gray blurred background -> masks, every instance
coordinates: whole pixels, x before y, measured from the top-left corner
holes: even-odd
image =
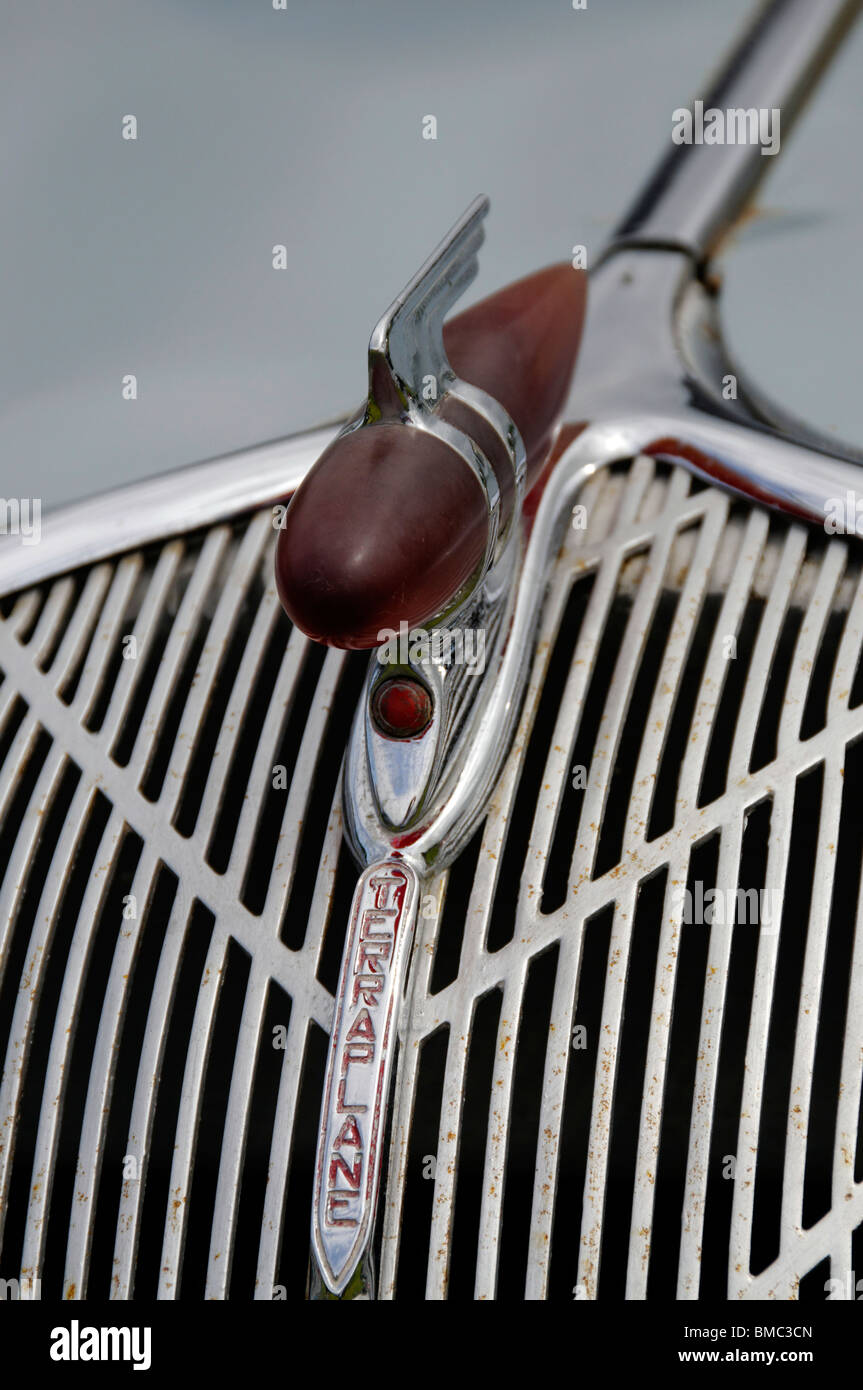
[[[364,346],[379,314],[475,193],[487,192],[493,201],[474,299],[585,243],[594,257],[670,137],[671,111],[706,90],[707,77],[753,5],[747,0],[593,0],[576,13],[568,0],[288,1],[287,12],[273,11],[272,0],[0,0],[0,121],[2,282],[0,364],[0,495],[40,495],[46,506],[321,423],[353,407],[364,391]],[[857,383],[863,205],[858,144],[863,128],[863,29],[858,26],[763,187],[760,216],[747,224],[723,259],[726,333],[733,353],[764,389],[821,428],[863,443],[863,393]],[[137,375],[138,400],[122,400],[121,378]],[[138,141],[121,139],[122,117],[137,117]],[[272,246],[288,247],[288,269],[272,270]],[[422,119],[437,116],[438,140],[422,140]]]

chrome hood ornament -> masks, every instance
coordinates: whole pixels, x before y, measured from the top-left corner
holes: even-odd
[[[454,861],[480,820],[507,754],[520,708],[549,571],[583,486],[596,469],[643,454],[684,465],[696,475],[793,516],[823,523],[826,500],[854,487],[860,476],[858,462],[829,453],[821,440],[756,411],[753,392],[726,406],[709,388],[724,356],[705,364],[694,326],[711,321],[715,310],[686,250],[656,247],[647,258],[636,234],[612,245],[597,275],[598,314],[588,321],[586,367],[568,414],[583,423],[568,429],[526,540],[520,509],[536,475],[516,422],[492,396],[466,389],[447,362],[441,333],[443,314],[474,274],[478,226],[488,203],[478,200],[379,324],[370,343],[370,401],[330,448],[382,426],[386,415],[449,446],[481,485],[488,519],[481,559],[425,623],[426,643],[415,643],[412,621],[372,659],[349,740],[343,787],[346,838],[363,871],[356,890],[338,990],[316,1158],[310,1289],[311,1297],[375,1297],[370,1253],[390,1074],[423,879]],[[651,387],[643,406],[636,389],[623,402],[607,367],[615,360],[610,325],[640,359],[632,375],[621,362],[619,376]],[[490,434],[454,433],[444,414],[448,403],[468,404]],[[457,632],[482,654],[482,671],[447,656]],[[502,524],[502,475],[488,455],[504,446],[513,508]],[[422,383],[431,378],[444,384],[443,399],[430,408],[422,398]]]
[[[502,764],[519,709],[530,644],[523,623],[513,624],[515,581],[523,559],[522,515],[528,456],[518,427],[498,400],[456,376],[443,345],[443,317],[474,276],[488,199],[477,199],[379,322],[369,347],[369,399],[363,412],[344,429],[342,440],[389,419],[433,438],[452,450],[480,484],[488,518],[482,559],[420,631],[401,621],[372,659],[350,739],[343,786],[347,836],[356,857],[365,866],[355,892],[338,986],[316,1156],[312,1228],[311,1296],[374,1296],[370,1254],[392,1064],[423,879],[455,858],[475,826]],[[483,423],[485,446],[451,421],[455,404]],[[510,468],[508,515],[502,516],[502,488],[490,454]]]

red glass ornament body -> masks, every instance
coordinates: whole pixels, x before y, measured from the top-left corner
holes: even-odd
[[[440,611],[479,565],[487,541],[487,509],[480,484],[462,459],[436,436],[397,421],[362,427],[334,441],[315,464],[294,495],[277,541],[276,578],[280,599],[291,620],[314,640],[345,648],[374,648],[403,622],[416,628]],[[586,277],[566,264],[545,269],[501,290],[456,317],[444,327],[445,349],[456,374],[496,398],[512,417],[526,446],[528,491],[543,469],[566,398],[578,350],[585,308]],[[495,469],[501,489],[501,520],[505,522],[513,501],[512,469],[493,430],[473,411],[456,401],[443,401],[440,414],[475,440]]]

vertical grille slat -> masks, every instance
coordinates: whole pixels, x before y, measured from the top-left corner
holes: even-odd
[[[92,640],[113,573],[112,566],[105,564],[88,571],[83,590],[74,608],[73,620],[65,624],[59,648],[50,668],[55,690],[66,703],[72,704],[78,689],[82,667],[86,656],[92,649]]]
[[[273,1298],[278,1276],[279,1259],[283,1235],[284,1212],[291,1158],[291,1148],[308,1039],[307,1019],[300,1020],[292,1008],[283,1057],[275,1112],[276,1118],[270,1147],[265,1198],[255,1282],[255,1300],[269,1300]]]
[[[795,648],[777,738],[778,753],[783,753],[804,736],[802,728],[805,713],[816,673],[819,654],[823,652],[830,618],[838,606],[839,591],[846,571],[847,557],[841,548],[829,549],[823,555],[813,593],[803,616],[801,630]],[[835,658],[835,652],[826,651],[825,656]]]
[[[191,659],[196,644],[200,642],[199,632],[204,619],[205,608],[228,546],[229,532],[219,527],[207,535],[181,600],[146,704],[142,721],[132,753],[133,765],[143,770],[138,783],[145,787],[152,781],[154,761],[161,745],[169,757],[174,745],[169,723],[172,706],[176,706],[184,684],[187,689],[192,679]],[[148,796],[151,801],[159,800],[157,794]],[[161,773],[159,791],[165,779]]]
[[[383,1300],[392,1299],[395,1289],[403,1223],[404,1201],[410,1155],[409,1141],[415,1109],[420,1058],[420,1046],[408,1037],[399,1048],[397,1063],[395,1094],[396,1100],[392,1117],[391,1139],[386,1170],[386,1189],[383,1199],[385,1204],[381,1242],[381,1263],[379,1297]]]
[[[170,819],[174,821],[207,709],[212,699],[227,645],[235,627],[241,619],[242,605],[253,577],[260,566],[261,552],[265,535],[260,520],[249,527],[236,556],[221,579],[214,613],[206,624],[203,645],[179,719],[176,737],[170,752],[165,778],[158,800]],[[202,585],[214,585],[215,576],[211,567],[206,567],[202,579],[201,604],[211,598]],[[192,623],[203,616],[200,610],[183,613],[182,608],[177,617],[177,625]],[[213,566],[223,560],[221,547],[213,558]],[[222,545],[227,550],[227,536]]]
[[[120,561],[113,574],[87,651],[73,704],[84,724],[89,727],[96,703],[106,682],[109,666],[121,650],[124,620],[142,565],[141,557],[132,555]]]
[[[230,769],[236,754],[245,719],[251,715],[255,685],[267,645],[279,622],[279,609],[264,597],[259,605],[249,632],[249,639],[244,648],[241,662],[232,686],[204,785],[200,807],[191,838],[204,852],[215,830],[227,791]],[[267,719],[262,720],[261,737],[262,746],[269,747],[268,713]]]
[[[31,1277],[44,1278],[43,1263],[48,1224],[47,1217],[54,1185],[59,1129],[63,1114],[76,1021],[80,1013],[87,968],[94,939],[92,927],[102,908],[123,838],[123,829],[118,816],[109,816],[99,839],[73,936],[69,946],[61,994],[57,1009],[43,1086],[40,1122],[29,1192],[28,1220],[21,1268]],[[80,846],[95,809],[94,798],[87,788],[81,788],[70,809],[65,828]],[[48,956],[52,947],[48,940],[39,948]]]
[[[20,1096],[30,1052],[31,1032],[40,1002],[44,976],[48,963],[51,938],[65,888],[64,879],[54,876],[45,885],[39,897],[32,928],[29,932],[23,970],[17,989],[12,1020],[6,1048],[6,1061],[0,1087],[0,1133],[3,1137],[0,1149],[0,1224],[8,1211],[8,1187],[17,1134],[17,1120],[21,1102]],[[26,880],[26,872],[39,840],[42,818],[48,814],[54,797],[61,787],[64,771],[62,757],[49,755],[24,818],[14,854],[9,863],[0,902],[1,917],[12,921],[19,908]],[[79,831],[82,813],[92,794],[89,788],[79,785],[77,812],[67,827],[65,863]],[[29,891],[38,891],[34,884]]]
[[[640,1119],[631,1226],[626,1275],[626,1297],[630,1299],[646,1298],[654,1212],[655,1181],[660,1155],[660,1141],[666,1096],[666,1078],[679,955],[681,927],[674,909],[674,898],[677,886],[687,876],[684,860],[672,860],[668,866],[652,996],[651,1019],[644,1071],[644,1086]]]
[[[863,1153],[863,1136],[860,1132],[863,1112],[863,986],[863,883],[861,885],[854,925],[854,943],[849,982],[848,1007],[845,1024],[840,1074],[832,1180],[832,1212],[840,1213],[845,1205],[856,1200],[859,1211],[860,1201],[859,1167],[855,1186],[855,1153]],[[856,1268],[853,1261],[844,1265],[844,1270]]]
[[[308,814],[316,774],[332,706],[345,664],[344,653],[333,650],[327,652],[312,698],[311,705],[294,767],[290,771],[290,787],[275,849],[275,860],[267,879],[267,889],[263,904],[263,914],[271,920],[282,922],[289,903],[301,844],[301,831]]]
[[[481,1300],[495,1298],[500,1250],[500,1229],[503,1213],[503,1199],[515,1066],[516,1040],[522,1020],[522,1008],[527,976],[527,962],[523,961],[519,970],[509,973],[503,994],[493,1073],[480,1216],[480,1229],[475,1288],[475,1298]]]
[[[704,779],[711,738],[715,729],[715,719],[729,664],[725,643],[727,636],[737,632],[742,621],[749,592],[754,581],[755,571],[761,560],[768,533],[768,521],[765,513],[753,512],[747,520],[730,580],[725,591],[700,686],[681,772],[678,793],[678,805],[684,808],[695,807]]]
[[[122,1181],[112,1272],[111,1298],[126,1299],[133,1296],[135,1269],[155,1109],[166,1041],[168,1020],[186,938],[190,905],[179,894],[173,904],[151,998],[136,1081],[126,1153],[136,1162],[139,1178]]]
[[[776,577],[763,613],[746,679],[730,756],[727,785],[745,778],[751,766],[759,717],[761,713],[765,686],[764,673],[770,671],[775,658],[781,630],[805,551],[805,532],[798,528],[790,528],[786,534]]]
[[[157,653],[160,631],[172,593],[176,586],[184,552],[182,542],[171,542],[161,550],[151,572],[129,635],[134,637],[138,651],[137,660],[122,662],[98,737],[100,746],[109,752],[111,757],[126,764],[140,726],[139,720],[144,708],[141,698],[149,693],[146,682],[151,662]],[[128,743],[128,751],[123,757],[117,747],[122,742]],[[140,716],[135,717],[136,696],[141,702]]]
[[[719,1075],[720,1043],[724,1026],[733,932],[727,930],[710,934],[703,1004],[703,1021],[699,1039],[687,1161],[686,1192],[683,1212],[677,1294],[678,1300],[698,1298],[701,1254],[714,1116]],[[718,882],[736,882],[742,849],[743,824],[741,816],[735,823],[726,826],[721,840],[716,878]]]
[[[64,1290],[67,1296],[73,1288],[81,1298],[85,1296],[89,1283],[90,1250],[96,1213],[96,1197],[102,1172],[105,1138],[117,1054],[143,928],[147,920],[147,905],[154,890],[159,866],[155,855],[145,846],[128,891],[136,906],[134,917],[123,917],[123,926],[117,937],[94,1050],[77,1159],[77,1186],[83,1200],[75,1205],[70,1222],[64,1276]],[[104,1179],[119,1187],[119,1175],[112,1173]],[[107,1289],[95,1291],[105,1297]]]
[[[734,1190],[735,1207],[729,1255],[729,1295],[735,1297],[746,1286],[750,1273],[757,1156],[769,1028],[777,967],[778,935],[759,930],[755,985],[749,1023]],[[793,786],[777,786],[771,808],[768,858],[765,892],[779,896],[787,873],[792,820]]]
[[[173,1300],[179,1297],[185,1236],[189,1213],[193,1166],[197,1144],[208,1056],[227,963],[228,943],[227,936],[220,932],[212,938],[200,982],[196,1005],[188,1042],[169,1182],[168,1202],[159,1267],[158,1299]]]
[[[802,1226],[806,1151],[823,976],[827,947],[827,927],[834,888],[836,845],[829,839],[839,822],[843,786],[844,756],[829,756],[824,765],[823,784],[812,886],[812,895],[798,1015],[798,1025],[794,1040],[790,1097],[792,1119],[787,1132],[783,1186],[782,1230]]]
[[[837,654],[828,696],[827,715],[828,722],[845,712],[850,706],[851,693],[863,646],[863,572],[858,577]]]
[[[218,1181],[212,1219],[205,1292],[206,1299],[225,1299],[228,1294],[240,1192],[240,1181],[248,1131],[254,1074],[258,1051],[262,1043],[261,1030],[263,1025],[268,979],[266,973],[253,965],[247,986],[233,1069],[231,1075],[223,1142],[219,1160]]]
[[[548,1296],[555,1203],[562,1175],[560,1157],[562,1116],[564,1107],[569,1054],[572,1044],[575,996],[574,983],[579,978],[582,931],[578,930],[562,936],[543,1077],[536,1166],[530,1222],[531,1242],[525,1285],[525,1298],[530,1301],[545,1300]]]

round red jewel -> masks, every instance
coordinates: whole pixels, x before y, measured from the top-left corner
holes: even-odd
[[[383,682],[377,687],[372,700],[372,717],[380,732],[394,738],[406,738],[422,733],[431,721],[433,708],[430,694],[420,682],[407,678],[392,678]]]

